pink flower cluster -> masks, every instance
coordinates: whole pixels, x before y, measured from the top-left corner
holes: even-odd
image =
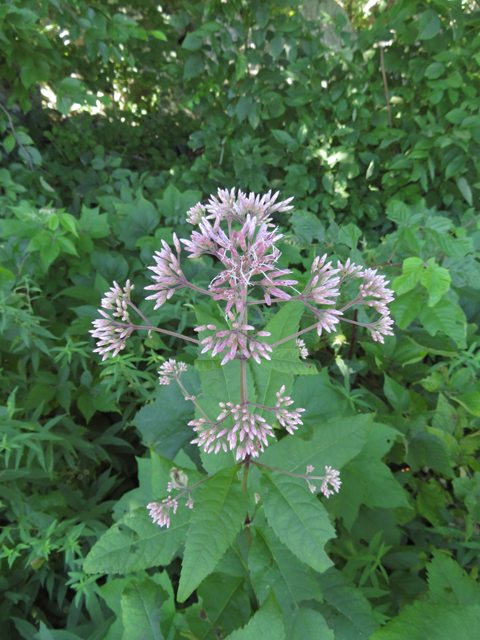
[[[167,243],[162,239],[162,250],[155,252],[154,257],[156,265],[148,268],[156,274],[152,277],[156,283],[145,287],[146,290],[152,290],[157,292],[147,297],[146,300],[155,300],[154,310],[162,306],[167,299],[170,299],[177,290],[187,285],[187,282],[180,267],[180,259],[181,247],[176,234],[172,234],[175,247],[178,253],[176,257]]]
[[[98,311],[104,318],[93,320],[94,329],[89,331],[95,339],[97,337],[97,348],[93,350],[103,356],[101,360],[106,360],[111,351],[114,358],[126,345],[126,341],[133,331],[130,321],[128,310],[128,306],[130,302],[130,294],[134,287],[128,279],[123,291],[115,281],[113,286],[105,295],[101,302],[102,308]],[[109,314],[102,310],[103,309],[113,310],[112,316],[120,321],[114,321]]]
[[[287,410],[286,407],[292,405],[294,401],[289,396],[283,396],[285,389],[285,385],[283,385],[278,393],[276,393],[277,401],[274,411],[275,415],[281,426],[283,426],[293,436],[294,430],[298,429],[298,425],[302,425],[303,423],[300,418],[301,415],[306,409],[300,408],[294,411]]]
[[[317,479],[322,479],[322,484],[320,488],[321,493],[323,493],[327,499],[335,492],[338,493],[342,483],[339,478],[340,472],[329,466],[325,466],[325,471],[326,475]],[[311,482],[309,476],[314,470],[313,465],[308,465],[306,469],[306,478],[309,488],[312,493],[316,493],[317,489]],[[331,490],[329,487],[330,484]]]
[[[257,339],[270,336],[270,333],[265,331],[259,331],[249,337],[246,332],[256,330],[252,325],[243,325],[233,322],[231,330],[224,330],[218,331],[216,326],[212,324],[199,326],[195,330],[196,332],[215,331],[215,335],[204,338],[201,342],[203,349],[201,353],[205,353],[211,350],[213,357],[222,352],[227,351],[221,362],[222,365],[240,355],[247,359],[251,357],[260,364],[260,357],[270,360],[269,352],[272,352],[272,348],[267,344]]]
[[[236,449],[236,460],[243,460],[248,454],[252,457],[258,457],[259,453],[264,451],[264,447],[268,446],[267,436],[275,436],[272,427],[266,423],[265,419],[259,415],[249,411],[248,405],[236,404],[228,402],[218,404],[222,410],[215,423],[209,422],[205,419],[194,420],[189,423],[199,435],[191,442],[203,448],[206,453],[218,453],[222,448],[226,453],[228,449],[232,450]],[[223,423],[230,418],[232,423],[230,427],[224,427]]]
[[[187,367],[185,363],[181,362],[178,362],[173,359],[170,359],[161,365],[158,372],[159,376],[159,385],[169,385],[171,380],[174,379],[178,380],[181,374],[182,373],[187,371]]]

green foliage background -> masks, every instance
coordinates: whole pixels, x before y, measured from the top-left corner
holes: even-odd
[[[0,294],[1,422],[0,497],[1,539],[0,613],[4,638],[49,640],[265,638],[359,640],[480,638],[480,591],[478,573],[480,506],[479,422],[480,226],[480,12],[477,3],[451,0],[381,2],[366,16],[363,2],[346,2],[348,16],[330,3],[239,0],[165,3],[13,0],[0,6]],[[218,189],[236,187],[249,191],[280,190],[283,198],[295,196],[295,212],[276,218],[283,231],[281,267],[291,267],[301,283],[314,255],[325,253],[376,268],[388,276],[395,291],[395,335],[380,346],[349,326],[327,339],[307,334],[312,375],[300,376],[300,364],[251,370],[257,395],[266,399],[286,379],[296,404],[306,408],[304,424],[294,441],[280,440],[261,457],[293,472],[306,461],[341,468],[342,491],[328,501],[306,496],[304,485],[252,471],[252,483],[264,502],[253,523],[250,551],[243,528],[219,508],[214,525],[221,528],[216,549],[198,547],[198,540],[214,538],[194,512],[223,491],[242,514],[246,509],[234,470],[221,470],[190,445],[192,413],[175,387],[157,387],[156,370],[165,357],[178,356],[193,366],[197,350],[174,339],[134,336],[121,354],[101,366],[88,333],[104,290],[129,278],[136,283],[134,302],[160,326],[185,334],[219,312],[192,293],[173,298],[154,313],[139,291],[149,282],[146,269],[162,239],[186,236],[185,211]],[[173,463],[196,482],[204,469],[218,473],[200,494],[193,512],[180,509],[167,533],[150,523],[144,504],[163,497]],[[187,382],[213,405],[229,393],[223,370],[206,368],[189,366]],[[216,265],[206,258],[185,263],[186,276],[204,286],[214,277]],[[264,318],[278,337],[285,326],[309,326],[296,314]],[[310,517],[317,523],[307,546],[301,523]]]

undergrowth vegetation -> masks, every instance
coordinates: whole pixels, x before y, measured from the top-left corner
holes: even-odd
[[[334,3],[238,0],[191,2],[13,0],[0,6],[0,373],[3,390],[0,411],[0,608],[3,638],[31,640],[246,639],[379,640],[476,640],[480,635],[479,551],[480,547],[480,11],[477,3],[458,0],[378,2],[365,14],[365,2]],[[327,254],[333,266],[350,261],[386,277],[396,299],[388,305],[395,324],[383,343],[371,339],[365,307],[350,308],[336,331],[309,331],[275,349],[270,360],[246,368],[245,390],[265,418],[283,384],[294,408],[305,408],[297,428],[286,434],[281,415],[272,416],[268,447],[251,464],[244,492],[245,457],[236,465],[234,452],[207,453],[196,445],[192,424],[201,417],[177,384],[158,385],[158,370],[171,360],[186,363],[181,380],[202,410],[215,419],[219,403],[243,403],[238,383],[242,360],[201,355],[197,342],[230,328],[218,300],[201,295],[220,275],[215,256],[179,257],[183,275],[191,283],[159,306],[146,298],[155,252],[192,234],[186,213],[220,189],[280,193],[294,208],[272,211],[272,224],[279,229],[277,269],[291,274],[303,292],[316,258]],[[89,330],[113,281],[123,289],[128,279],[135,284],[130,300],[155,330],[134,331],[123,349],[102,363]],[[276,301],[251,310],[249,323],[272,334],[264,341],[273,346],[318,321],[305,303]],[[152,522],[146,506],[168,498],[167,486],[180,491],[204,480],[213,477],[192,491],[192,511],[181,501],[168,529]],[[309,492],[306,466],[340,470],[341,489],[330,496]],[[301,478],[278,475],[260,464],[299,474]]]

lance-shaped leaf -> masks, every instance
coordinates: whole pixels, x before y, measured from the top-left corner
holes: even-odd
[[[369,640],[450,640],[458,638],[462,640],[477,640],[480,636],[480,605],[466,607],[450,604],[431,604],[426,602],[416,601],[413,606],[408,606],[395,617],[384,627],[371,636]]]
[[[320,610],[326,620],[328,625],[334,632],[336,640],[349,640],[353,637],[357,640],[368,640],[372,634],[379,626],[373,614],[370,604],[360,590],[351,585],[338,570],[332,568],[318,577],[325,602],[320,606]]]
[[[346,418],[335,418],[323,424],[317,424],[311,441],[305,441],[294,436],[287,436],[279,442],[269,446],[261,458],[261,462],[282,470],[305,474],[307,464],[315,467],[315,475],[322,475],[327,464],[338,470],[360,452],[366,440],[373,421],[373,415],[363,414]]]
[[[184,602],[205,577],[211,573],[222,556],[235,538],[245,519],[249,502],[247,493],[243,492],[239,483],[235,478],[239,466],[217,472],[205,485],[194,506],[191,526],[188,532],[177,597],[178,602]]]
[[[167,595],[165,591],[151,579],[145,578],[142,582],[131,584],[125,588],[121,596],[121,604],[123,625],[124,629],[123,636],[123,640],[163,640],[160,628],[161,606],[163,602],[167,599]]]
[[[329,520],[326,510],[316,497],[309,491],[306,481],[301,479],[274,472],[270,474],[263,469],[263,475],[261,481],[262,491],[261,495],[268,521],[278,537],[297,557],[317,571],[323,572],[333,564],[324,551],[324,545],[330,538],[335,537],[335,532]]]
[[[94,546],[86,558],[83,569],[88,573],[119,573],[124,574],[145,569],[156,566],[169,564],[179,548],[185,541],[190,518],[192,513],[189,509],[180,504],[176,515],[171,518],[170,528],[162,528],[152,522],[145,506],[128,514],[106,532]]]
[[[280,609],[272,589],[263,604],[244,628],[235,631],[225,640],[285,640],[285,629],[282,618]]]
[[[322,600],[321,590],[312,569],[301,562],[275,535],[269,527],[265,528],[254,527],[255,535],[250,551],[248,562],[252,583],[258,600],[261,604],[266,598],[270,589],[274,590],[277,600],[286,619],[300,609],[300,602],[308,600]]]

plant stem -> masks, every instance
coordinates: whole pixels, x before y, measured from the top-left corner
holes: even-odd
[[[269,345],[273,348],[283,343],[293,339],[303,334],[308,332],[317,327],[318,323],[318,322],[298,332],[271,345]]]

